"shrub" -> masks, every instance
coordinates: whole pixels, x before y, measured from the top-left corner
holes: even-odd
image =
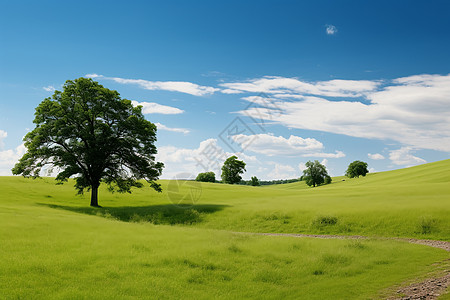
[[[434,229],[436,224],[436,219],[433,218],[429,216],[422,216],[419,220],[419,233],[423,234],[427,234],[431,233]]]
[[[215,173],[213,172],[207,172],[203,173],[199,173],[197,177],[196,176],[196,181],[205,182],[210,182],[214,183],[216,181],[215,178]]]
[[[251,181],[249,182],[251,186],[259,186],[260,184],[260,183],[257,177],[256,176],[252,176],[254,177],[251,177]]]
[[[339,219],[335,216],[318,216],[313,220],[312,224],[313,226],[318,227],[328,226],[337,224],[338,220]]]

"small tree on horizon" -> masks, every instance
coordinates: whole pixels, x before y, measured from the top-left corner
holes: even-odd
[[[241,182],[242,177],[239,175],[242,174],[246,171],[245,166],[246,166],[245,162],[241,161],[235,156],[230,156],[232,157],[227,158],[222,167],[222,172],[221,176],[223,183],[234,184]]]
[[[130,193],[132,187],[142,187],[141,179],[145,179],[155,191],[161,192],[161,186],[155,182],[162,173],[163,163],[154,161],[157,150],[155,145],[157,128],[154,124],[144,118],[141,105],[134,108],[130,100],[121,99],[117,91],[107,89],[91,79],[85,78],[80,78],[73,80],[68,80],[63,87],[63,91],[55,91],[52,97],[45,98],[36,109],[34,122],[37,126],[24,137],[25,146],[27,151],[12,170],[12,174],[36,178],[40,176],[42,168],[48,166],[54,167],[58,172],[56,179],[60,183],[66,182],[70,178],[75,178],[75,189],[81,194],[86,190],[91,191],[91,206],[98,207],[98,190],[101,183],[105,183],[110,191],[126,192]]]
[[[215,173],[211,171],[212,172],[209,172],[199,173],[196,178],[196,181],[205,182],[210,182],[214,183],[216,181],[215,178]]]
[[[256,176],[252,176],[254,177],[251,177],[250,185],[253,186],[260,186],[260,184],[259,180]]]
[[[318,186],[322,184],[327,184],[331,183],[331,177],[329,176],[325,166],[320,163],[319,161],[315,160],[314,162],[310,161],[309,161],[305,164],[306,168],[303,172],[302,180],[304,180],[308,186],[312,186],[314,187]]]
[[[345,175],[350,178],[353,178],[361,176],[365,177],[368,172],[369,174],[368,168],[368,164],[365,162],[360,161],[356,160],[349,164],[348,168]]]

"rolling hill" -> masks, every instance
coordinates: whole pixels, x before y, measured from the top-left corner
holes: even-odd
[[[450,240],[450,159],[411,168],[372,174],[364,178],[351,179],[335,178],[332,184],[311,189],[302,182],[275,186],[256,187],[184,182],[175,189],[172,181],[161,181],[165,192],[157,193],[147,188],[136,190],[131,194],[110,194],[103,188],[100,193],[100,203],[105,208],[97,209],[88,207],[89,198],[76,196],[71,184],[55,185],[52,178],[34,180],[17,177],[0,177],[0,299],[104,299],[163,298],[230,299],[247,298],[270,299],[278,298],[305,299],[362,299],[382,297],[390,287],[434,272],[436,263],[448,261],[448,251],[394,240],[374,238],[360,240],[323,240],[304,238],[245,235],[237,232],[317,233],[379,237],[408,237]],[[173,205],[187,194],[186,205]]]

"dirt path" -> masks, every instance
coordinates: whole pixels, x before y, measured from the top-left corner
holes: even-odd
[[[400,299],[404,300],[417,299],[436,299],[445,292],[446,288],[450,285],[450,273],[448,273],[441,277],[427,279],[427,280],[418,283],[414,283],[407,286],[401,288],[396,291],[396,295],[391,297],[387,299],[391,300],[395,300]],[[449,270],[446,271],[449,272]]]
[[[450,285],[450,269],[447,264],[440,272],[441,276],[430,278],[418,283],[413,283],[406,286],[404,285],[400,288],[396,290],[396,295],[387,298],[390,300],[399,299],[405,300],[420,299],[436,299],[445,292]],[[362,236],[356,236],[325,235],[305,234],[273,233],[262,233],[240,232],[232,232],[238,234],[246,234],[255,235],[274,236],[305,237],[327,239],[367,239],[370,237]],[[443,249],[450,252],[450,242],[443,241],[427,240],[407,238],[377,238],[375,239],[392,239],[417,244]],[[446,261],[449,262],[450,258]]]

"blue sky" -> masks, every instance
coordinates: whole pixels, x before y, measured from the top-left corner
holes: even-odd
[[[351,160],[367,161],[371,171],[384,171],[448,158],[450,151],[450,1],[219,1],[1,1],[0,16],[0,175],[10,175],[10,169],[23,152],[22,138],[33,126],[34,108],[55,89],[60,90],[66,80],[87,76],[143,106],[146,118],[158,125],[158,159],[166,164],[162,178],[172,178],[180,173],[196,173],[211,170],[220,176],[220,164],[226,156],[236,154],[247,163],[246,179],[255,175],[262,179],[298,178],[305,162],[316,159],[326,164],[331,175],[343,175]]]

